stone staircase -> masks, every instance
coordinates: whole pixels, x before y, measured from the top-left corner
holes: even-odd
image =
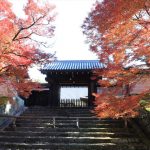
[[[33,107],[27,109],[16,121],[16,127],[9,126],[0,132],[0,150],[10,149],[12,150],[21,149],[37,149],[42,150],[40,149],[59,150],[148,150],[147,146],[143,144],[141,139],[137,136],[133,128],[130,127],[125,129],[123,120],[114,120],[110,119],[105,120],[101,120],[97,118],[91,113],[89,109],[84,108],[80,109],[53,109],[46,107]]]

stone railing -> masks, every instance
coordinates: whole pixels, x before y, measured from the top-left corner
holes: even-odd
[[[136,121],[137,121],[137,122],[146,135],[150,138],[150,112],[145,110],[146,109],[142,109],[140,112],[140,114]]]

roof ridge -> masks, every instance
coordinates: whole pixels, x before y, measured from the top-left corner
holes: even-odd
[[[59,62],[64,61],[73,61],[75,62],[82,61],[80,62],[85,61],[100,61],[98,60],[56,60],[53,62],[57,62],[61,61]]]

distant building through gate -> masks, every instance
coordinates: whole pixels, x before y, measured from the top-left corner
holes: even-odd
[[[97,69],[103,69],[104,67],[102,63],[97,60],[64,60],[62,61],[55,61],[51,63],[45,65],[41,70],[42,74],[46,74],[46,81],[48,82],[46,86],[47,90],[43,90],[43,92],[33,92],[32,96],[33,97],[29,99],[34,99],[34,105],[47,105],[53,107],[89,107],[93,106],[94,98],[91,94],[97,92],[97,80],[93,80],[92,78],[93,74],[93,71]],[[83,88],[81,87],[87,88],[87,96],[85,95],[87,97],[80,97],[80,99],[61,99],[60,94],[61,88],[65,88],[64,87],[69,89],[69,87],[76,88],[78,87]],[[42,97],[39,96],[42,95]]]

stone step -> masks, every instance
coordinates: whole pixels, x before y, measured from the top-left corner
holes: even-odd
[[[80,109],[44,109],[46,110],[42,109],[26,109],[25,113],[26,112],[31,112],[29,113],[35,112],[39,113],[39,112],[43,113],[41,112],[53,112],[58,113],[56,112],[60,113],[61,112],[66,113],[70,112],[68,113],[80,113],[78,112],[85,113],[93,113],[91,110],[85,109],[84,110]]]
[[[98,123],[94,124],[90,123],[87,123],[87,124],[79,122],[79,127],[82,128],[112,128],[110,127],[114,128],[112,127],[118,128],[116,127],[122,128],[120,127],[124,128],[124,125],[120,124],[112,124]],[[54,126],[52,121],[48,123],[16,123],[16,126],[19,127],[52,127]],[[71,123],[59,122],[56,121],[55,126],[56,127],[61,128],[76,127],[77,127],[77,126],[76,122]]]
[[[103,119],[99,119],[95,117],[93,113],[88,109],[71,109],[73,108],[67,109],[51,109],[48,107],[33,107],[28,109],[22,114],[20,118],[17,118],[16,123],[16,127],[14,128],[11,126],[7,127],[4,131],[0,131],[0,150],[11,149],[35,149],[66,150],[146,150],[145,146],[135,133],[132,128],[124,128],[124,120]],[[82,117],[79,120],[79,129],[76,124],[77,120],[77,117]],[[55,129],[53,123],[53,116],[57,116],[55,119]]]
[[[98,121],[101,119],[99,119],[95,117],[77,117],[71,116],[73,117],[59,116],[45,116],[47,115],[43,116],[38,116],[34,115],[36,116],[32,115],[28,116],[27,117],[22,115],[23,116],[18,117],[17,120],[32,120],[30,119],[39,120],[50,120],[48,119],[52,120],[50,119],[55,118],[58,120],[75,120],[76,118],[80,118],[78,119],[85,121],[83,120],[87,121],[91,121],[89,120],[94,121],[96,120]],[[102,121],[107,121],[118,122],[116,120],[101,120]]]
[[[54,120],[53,119],[52,117],[40,117],[42,118],[36,117],[32,117],[34,118],[17,118],[16,123],[33,123],[31,122],[38,123],[48,123]],[[125,124],[123,123],[125,122],[121,121],[102,120],[95,118],[78,118],[79,122],[87,124],[85,123],[93,123],[93,124],[98,123],[102,123],[117,124]],[[62,118],[59,117],[55,118],[56,122],[61,123],[61,122],[64,123],[72,123],[77,121],[77,118],[66,118],[68,117]]]
[[[99,143],[95,144],[89,143],[85,144],[73,143],[70,144],[66,143],[55,143],[51,144],[47,143],[43,144],[39,143],[34,144],[24,143],[17,143],[19,142],[14,143],[4,142],[0,142],[0,148],[6,149],[10,148],[11,150],[22,149],[35,149],[42,150],[40,149],[59,150],[147,150],[147,147],[142,145],[143,144],[138,143],[134,144],[122,144],[108,143]]]
[[[78,120],[82,123],[88,123],[86,122],[90,123],[88,122],[93,123],[103,123],[116,124],[114,123],[119,124],[123,124],[124,126],[124,121],[122,120],[113,120],[111,119],[103,120],[93,117],[87,117],[89,118],[83,117],[79,118],[77,117],[62,117],[59,116],[55,117],[55,120],[58,122],[76,122],[77,118],[78,118]],[[29,122],[37,122],[46,123],[53,120],[53,117],[49,116],[41,116],[43,117],[37,116],[31,116],[27,117],[17,118],[17,121],[15,122],[24,122],[22,123]]]
[[[83,112],[89,112],[93,113],[92,110],[86,109],[73,109],[75,108],[67,109],[68,108],[64,109],[65,108],[59,109],[51,109],[53,108],[47,109],[33,109],[29,108],[25,110],[27,111],[25,112],[64,112],[62,113],[68,112],[72,112],[70,113],[74,112],[78,112],[76,113],[80,112],[83,113],[81,112],[85,113]]]
[[[53,121],[53,119],[31,119],[33,120],[29,119],[23,119],[25,120],[21,119],[17,119],[16,123],[49,123]],[[59,123],[76,123],[77,120],[75,119],[69,120],[71,119],[64,120],[66,119],[62,120],[56,118],[56,122]],[[90,123],[94,123],[92,124],[99,123],[106,123],[108,122],[104,122],[99,120],[90,120]],[[83,120],[79,119],[80,124],[81,123],[85,123],[83,124],[89,123],[89,120]],[[117,124],[117,122],[115,123],[116,122],[112,122],[112,124]]]
[[[85,112],[92,112],[92,110],[86,109],[73,109],[75,108],[67,109],[68,108],[64,109],[65,108],[61,109],[51,109],[53,108],[47,109],[33,109],[29,108],[25,110],[27,111],[25,112],[36,112],[34,111],[41,112],[82,112],[80,113]]]
[[[44,106],[44,107],[39,106],[41,107],[33,106],[35,107],[26,107],[27,112],[29,110],[30,111],[34,110],[41,111],[39,110],[45,111],[49,110],[58,111],[78,111],[78,110],[82,112],[83,111],[89,111],[93,109],[89,108],[84,108],[86,107],[81,108],[77,107],[79,108],[61,108],[55,107],[57,108],[48,107]]]
[[[48,111],[47,112],[41,111],[43,112],[39,111],[40,112],[36,111],[38,112],[34,111],[30,111],[32,112],[26,111],[25,110],[24,114],[33,114],[38,115],[42,114],[47,115],[45,114],[52,115],[56,115],[56,114],[65,116],[66,115],[94,115],[92,116],[96,115],[90,112],[60,112],[62,111],[58,112],[54,112]]]
[[[83,123],[88,123],[86,122],[95,123],[110,123],[115,124],[113,123],[119,124],[117,123],[122,124],[124,124],[124,121],[120,120],[110,120],[112,119],[103,120],[93,117],[89,117],[91,118],[79,118],[79,121]],[[51,117],[43,117],[39,118],[34,116],[34,117],[33,119],[29,118],[18,118],[16,122],[23,122],[21,123],[28,122],[37,122],[46,123],[53,120],[53,118]],[[66,118],[68,117],[63,118],[59,117],[56,117],[56,121],[61,122],[76,122],[77,119],[72,117],[73,118]]]
[[[45,114],[46,115],[42,114],[24,114],[20,116],[28,118],[27,117],[31,118],[32,116],[32,118],[35,117],[36,119],[36,117],[40,118],[44,117],[47,118],[58,117],[56,116],[67,117],[65,118],[69,117],[67,118],[72,117],[76,117],[74,118],[81,117],[86,117],[84,118],[89,117],[87,119],[91,117],[95,118],[94,117],[96,116],[91,115],[77,115],[79,114],[71,115],[63,115],[65,116],[61,115],[57,115],[49,114],[51,115]]]
[[[36,136],[40,136],[47,137],[45,136],[57,137],[55,136],[63,137],[61,136],[70,137],[68,136],[77,137],[88,137],[86,136],[90,137],[88,136],[95,137],[136,137],[136,134],[124,132],[113,132],[115,133],[111,132],[30,132],[26,131],[28,132],[10,131],[1,131],[0,134],[2,136],[14,136],[23,137],[21,136],[25,137],[27,136],[31,137]]]
[[[76,127],[66,128],[61,128],[45,127],[18,127],[14,129],[15,128],[9,127],[5,128],[6,131],[24,131],[39,132],[70,132],[68,131],[73,132],[133,132],[133,129],[119,128],[114,128],[116,127],[112,128],[78,128],[75,126]]]
[[[44,111],[39,110],[35,111],[34,109],[34,111],[28,110],[30,111],[26,110],[25,113],[26,114],[32,113],[33,114],[64,114],[62,115],[71,114],[95,114],[89,111],[79,111],[81,110],[77,111],[65,111],[59,110],[61,111],[57,110],[59,111],[47,110],[49,111],[45,110],[46,111],[42,110]]]
[[[103,137],[50,137],[52,136],[44,137],[40,136],[30,137],[29,136],[20,138],[21,137],[11,136],[0,136],[0,141],[3,142],[8,142],[15,143],[16,141],[20,143],[32,143],[30,144],[36,143],[34,144],[39,143],[43,144],[50,143],[69,143],[67,144],[76,143],[86,143],[84,144],[89,143],[113,143],[117,144],[130,143],[137,143],[141,141],[137,138],[129,138],[131,137],[125,138],[119,138]]]

